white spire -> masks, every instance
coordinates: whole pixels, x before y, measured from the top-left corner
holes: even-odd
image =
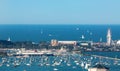
[[[111,33],[110,29],[108,29],[107,36],[107,45],[110,46],[111,44]]]
[[[43,34],[43,30],[41,28],[41,34]]]

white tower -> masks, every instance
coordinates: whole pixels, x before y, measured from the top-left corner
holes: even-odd
[[[110,46],[111,44],[111,33],[110,29],[108,29],[107,36],[107,45]]]

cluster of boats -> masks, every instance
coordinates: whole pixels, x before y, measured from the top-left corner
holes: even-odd
[[[78,54],[75,54],[67,53],[63,55],[49,56],[44,55],[40,56],[27,56],[25,57],[21,56],[17,56],[1,57],[0,60],[0,67],[4,66],[9,67],[15,67],[27,65],[25,66],[31,66],[35,65],[43,67],[41,66],[51,66],[55,68],[52,70],[59,70],[59,69],[54,67],[64,65],[70,67],[72,67],[74,69],[78,67],[88,70],[91,66],[99,64],[102,64],[107,66],[114,65],[120,65],[120,60],[116,60],[116,61],[112,59],[106,58],[108,57],[104,58],[101,58],[93,56],[86,56]]]

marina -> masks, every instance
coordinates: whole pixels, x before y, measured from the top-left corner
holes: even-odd
[[[110,71],[115,70],[113,71],[118,71],[119,68],[112,68],[115,67],[120,67],[120,58],[119,60],[120,56],[118,59],[113,57],[114,58],[110,57],[112,58],[108,57],[104,57],[92,55],[92,54],[88,56],[86,52],[86,55],[77,54],[73,53],[66,53],[66,55],[56,56],[44,56],[46,55],[40,56],[30,56],[24,57],[18,56],[2,57],[0,59],[0,69],[6,71],[9,69],[13,70],[22,71],[33,71],[33,69],[37,71],[42,70],[42,69],[45,71],[64,71],[62,70],[68,71],[70,69],[73,71],[90,71],[87,69],[90,69],[88,68],[97,64],[102,64],[110,68]],[[48,69],[46,70],[43,69],[46,68]],[[18,69],[20,68],[22,67],[22,69]]]
[[[0,71],[120,71],[120,11],[119,6],[120,8],[120,0],[0,0]]]
[[[120,48],[119,37],[116,39],[114,39],[114,34],[112,27],[110,30],[108,27],[104,30],[106,30],[105,35],[103,35],[99,36],[100,40],[94,39],[98,36],[93,36],[95,37],[91,39],[87,39],[85,38],[89,38],[96,33],[100,33],[96,31],[84,30],[87,34],[86,36],[85,33],[80,33],[81,29],[82,28],[77,29],[74,26],[74,30],[72,30],[70,29],[73,29],[72,26],[68,31],[70,30],[72,31],[67,35],[64,38],[64,40],[60,39],[62,37],[56,38],[55,39],[55,34],[51,33],[54,31],[51,28],[52,32],[45,33],[45,28],[38,28],[40,29],[38,33],[40,33],[41,39],[43,38],[42,34],[45,37],[49,37],[45,39],[47,40],[45,41],[36,42],[32,41],[15,41],[14,42],[13,37],[8,37],[8,39],[6,40],[0,40],[0,69],[3,71],[11,71],[9,70],[16,71],[95,71],[99,70],[106,71],[119,71],[120,65]],[[78,35],[79,39],[77,38],[79,40],[72,40],[75,36],[74,37],[68,35],[72,35],[72,34],[70,33],[75,31]],[[54,33],[61,35],[62,35],[64,30],[61,29]],[[58,31],[60,31],[62,30],[63,31],[59,34]],[[91,40],[93,39],[97,40],[95,41]],[[103,36],[104,38],[104,39],[102,38]],[[68,37],[69,39],[69,40],[67,39]],[[88,34],[89,32],[89,36]],[[49,42],[48,40],[49,38]]]

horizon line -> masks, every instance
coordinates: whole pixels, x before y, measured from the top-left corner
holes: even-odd
[[[39,23],[41,24],[34,23],[36,24],[32,23],[29,24],[29,23],[24,24],[24,23],[19,24],[21,23],[14,24],[16,23],[10,24],[12,23],[8,23],[4,24],[0,24],[1,25],[120,25],[120,24],[108,24],[110,23],[106,24],[77,24],[67,23],[65,24],[62,23],[60,24],[61,23],[57,24],[52,23],[54,24],[50,23],[51,24],[47,23],[45,24]]]

